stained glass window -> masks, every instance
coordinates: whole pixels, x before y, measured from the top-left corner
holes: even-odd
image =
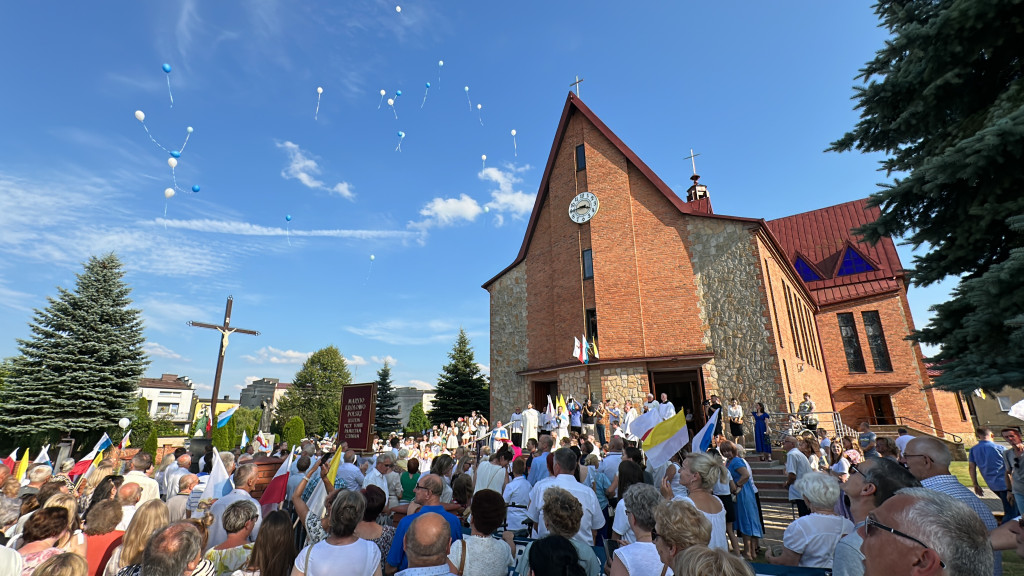
[[[798,257],[795,262],[794,266],[798,273],[805,282],[810,282],[817,281],[822,279],[803,259]]]
[[[875,270],[876,269],[872,266],[852,248],[848,247],[845,252],[843,258],[842,263],[836,276],[846,276]]]
[[[843,343],[849,371],[862,373],[866,372],[866,368],[865,363],[856,329],[854,317],[852,313],[838,313],[837,317]]]
[[[887,372],[892,371],[892,367],[879,314],[877,311],[865,311],[862,314],[869,346],[872,356],[875,370],[881,372]]]

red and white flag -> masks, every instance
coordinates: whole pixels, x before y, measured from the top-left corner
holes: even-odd
[[[266,487],[260,499],[260,503],[264,506],[278,504],[284,501],[286,496],[288,479],[292,461],[294,457],[294,453],[289,453],[288,457],[282,464],[269,483]]]

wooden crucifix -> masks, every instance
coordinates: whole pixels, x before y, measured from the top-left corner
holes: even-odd
[[[230,327],[230,320],[233,302],[233,296],[229,295],[227,299],[224,320],[222,325],[216,325],[205,323],[190,321],[186,324],[190,326],[216,330],[222,334],[210,406],[210,418],[213,425],[210,432],[217,427],[213,422],[216,417],[216,410],[220,384],[226,349],[228,345],[230,334],[237,332],[238,333],[257,336],[261,333],[258,331]]]

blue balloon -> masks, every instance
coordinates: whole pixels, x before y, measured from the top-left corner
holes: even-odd
[[[192,188],[191,188],[194,193],[198,193],[200,190],[200,186],[198,185],[193,185]]]
[[[402,91],[401,90],[397,90],[396,92],[396,96],[400,96],[402,95]]]
[[[163,71],[166,73],[170,73],[172,69],[171,65],[165,62],[162,66]]]
[[[404,138],[405,136],[405,135],[404,131],[398,131],[397,134],[400,138]]]
[[[426,82],[425,85],[426,88],[430,88],[431,86],[432,85],[428,82]]]
[[[286,221],[290,222],[292,220],[292,216],[290,214],[285,216]]]
[[[176,150],[172,150],[169,155],[175,158],[180,158],[181,154],[180,151]]]

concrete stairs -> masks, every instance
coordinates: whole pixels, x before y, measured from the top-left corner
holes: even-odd
[[[753,480],[759,492],[761,502],[788,503],[788,489],[783,487],[787,477],[784,465],[775,459],[765,462],[747,458],[747,461],[753,473]]]

